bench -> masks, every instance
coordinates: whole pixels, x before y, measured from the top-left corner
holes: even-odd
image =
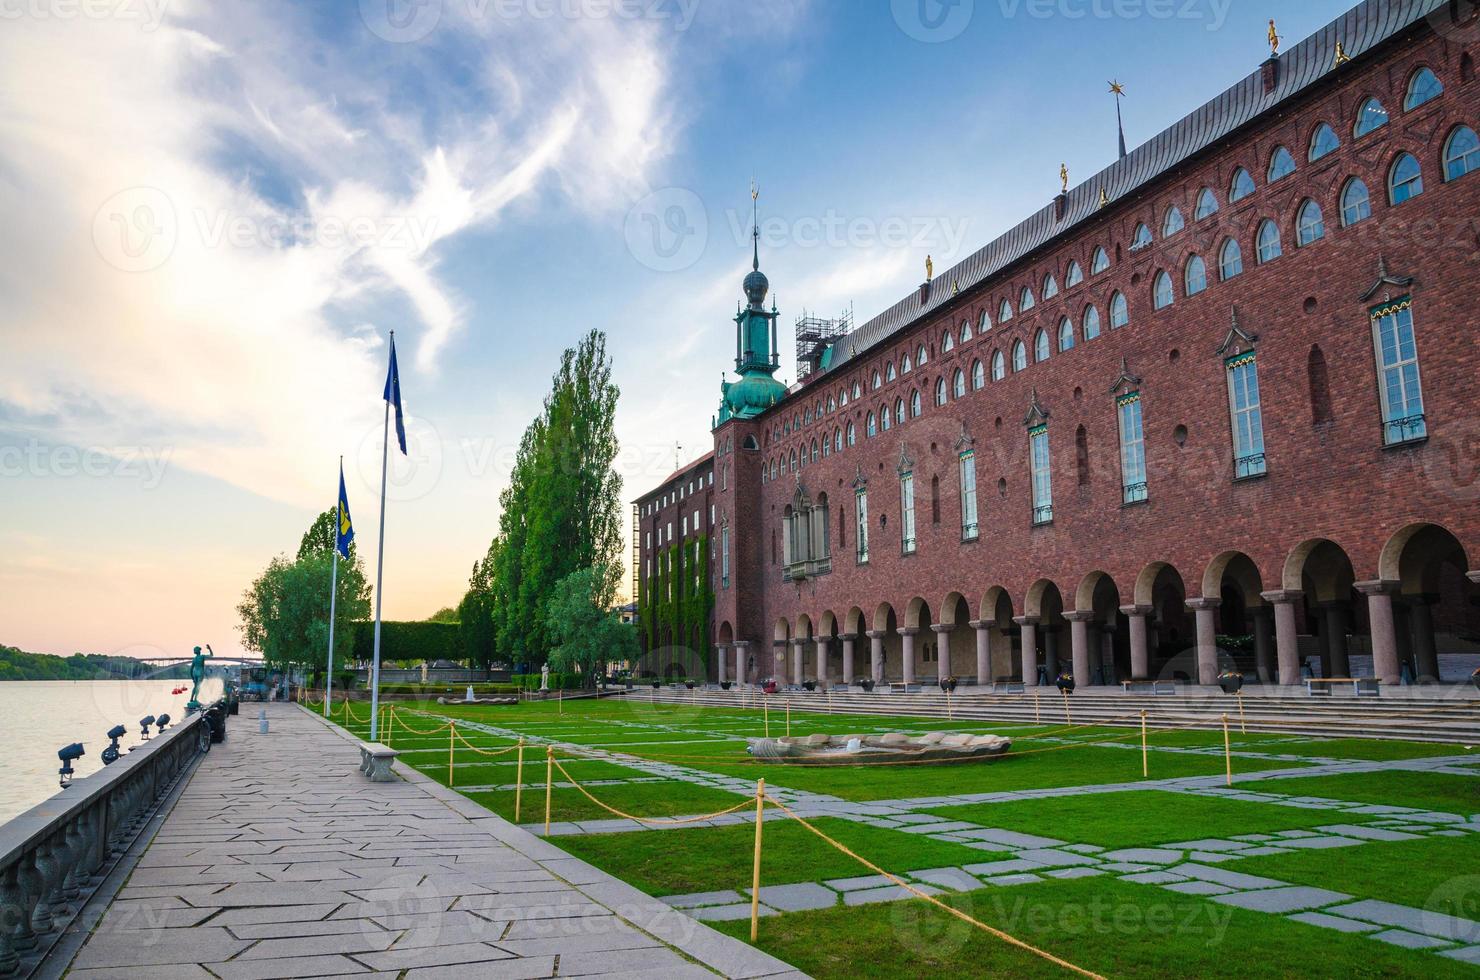
[[[1176,695],[1175,683],[1171,681],[1143,680],[1129,680],[1121,682],[1125,693],[1149,693],[1155,695]]]
[[[993,682],[992,689],[994,694],[1008,693],[1009,694],[1020,694],[1025,693],[1025,687],[1023,682],[1006,678],[998,678]]]
[[[359,743],[361,756],[360,771],[375,782],[384,782],[395,781],[391,769],[392,765],[399,753],[390,747],[380,743]]]
[[[1357,678],[1336,678],[1304,678],[1308,695],[1319,697],[1329,697],[1333,695],[1335,685],[1352,685],[1352,693],[1357,697],[1380,697],[1380,679],[1375,677]]]
[[[890,694],[917,693],[922,690],[921,685],[914,683],[909,684],[892,682],[888,685]]]

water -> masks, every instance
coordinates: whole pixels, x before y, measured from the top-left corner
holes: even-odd
[[[183,719],[190,686],[189,680],[160,680],[36,681],[0,681],[0,770],[5,774],[0,789],[0,823],[8,820],[59,792],[57,749],[74,742],[83,742],[86,754],[72,764],[78,780],[102,768],[101,754],[110,742],[103,733],[118,724],[125,725],[129,733],[119,742],[122,751],[140,743],[138,719],[167,712],[174,720]],[[222,680],[209,677],[202,683],[201,700],[206,703],[221,696]],[[181,686],[186,690],[178,695],[170,693]]]

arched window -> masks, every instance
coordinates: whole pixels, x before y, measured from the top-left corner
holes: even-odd
[[[825,436],[824,436],[821,443],[822,455],[824,459],[830,455],[831,449],[831,440]]]
[[[993,381],[1001,381],[1005,378],[1006,372],[1006,364],[1004,354],[1000,351],[993,353],[992,362],[992,377]]]
[[[1078,262],[1070,260],[1066,275],[1066,287],[1071,288],[1078,285],[1083,282],[1083,274],[1082,269]]]
[[[877,434],[877,424],[875,414],[871,411],[867,414],[866,427],[866,435],[871,438]]]
[[[1153,237],[1151,232],[1145,224],[1141,223],[1136,226],[1130,247],[1133,252],[1150,246],[1153,242]]]
[[[881,380],[879,372],[876,368],[872,373],[871,380],[871,389],[876,390],[881,387]]]
[[[854,423],[850,421],[846,427],[846,444],[850,447],[856,445],[856,432]],[[869,425],[872,426],[872,415],[870,415]]]
[[[1154,308],[1158,310],[1171,306],[1174,301],[1174,290],[1171,278],[1165,271],[1158,271],[1155,277],[1153,289]]]
[[[838,403],[839,407],[844,407],[848,404],[849,398],[848,390],[845,388],[839,392],[838,399]]]
[[[906,409],[903,397],[897,397],[894,406],[894,420],[896,424],[903,424],[906,417],[905,413]],[[918,393],[912,394],[912,401],[918,398]]]
[[[1360,178],[1353,177],[1347,181],[1343,188],[1341,196],[1342,218],[1343,226],[1349,227],[1371,217],[1372,213],[1368,188]]]
[[[929,357],[927,349],[924,344],[920,344],[917,349],[915,361],[917,366],[923,367],[928,361]]]
[[[913,370],[913,363],[910,354],[907,352],[901,356],[901,373],[906,374]]]
[[[1014,342],[1012,353],[1013,368],[1014,372],[1025,370],[1028,364],[1028,358],[1026,345],[1020,340]]]
[[[861,386],[859,382],[855,380],[852,386],[851,397],[854,401],[861,397]]]
[[[888,406],[885,405],[880,408],[880,415],[882,430],[887,431],[892,428],[893,420],[892,414]]]
[[[966,394],[966,379],[964,371],[959,368],[954,373],[952,383],[952,388],[953,396],[958,399],[962,397]],[[980,367],[980,362],[976,361],[973,366],[974,371]]]
[[[959,339],[961,343],[965,343],[971,340],[972,336],[972,330],[969,320],[963,320],[960,329]],[[983,313],[983,318],[985,321],[985,313]]]
[[[1360,107],[1354,127],[1354,136],[1359,138],[1388,124],[1389,117],[1386,111],[1376,98],[1369,98]]]
[[[1480,142],[1475,131],[1467,126],[1461,126],[1452,133],[1445,146],[1444,155],[1444,172],[1446,181],[1456,180],[1480,167]]]
[[[1195,220],[1201,220],[1210,216],[1218,211],[1218,203],[1216,197],[1210,189],[1204,187],[1199,194],[1195,214]]]
[[[837,404],[835,396],[829,394],[827,405],[827,412],[830,414],[836,410]]]
[[[918,389],[911,392],[910,403],[910,418],[918,418],[923,412],[922,398]]]
[[[1008,300],[1003,299],[1000,304],[999,309],[998,322],[1005,322],[1011,319],[1013,315],[1012,306]]]
[[[1101,334],[1101,321],[1097,308],[1091,305],[1086,307],[1082,319],[1083,336],[1086,341],[1095,339]]]
[[[1296,166],[1294,159],[1289,150],[1283,146],[1278,146],[1272,154],[1268,177],[1268,181],[1272,183],[1295,172]]]
[[[1282,246],[1280,232],[1274,221],[1267,219],[1260,224],[1257,236],[1257,244],[1258,256],[1260,264],[1267,263],[1282,256]]]
[[[1058,330],[1058,347],[1060,352],[1071,350],[1075,345],[1075,331],[1072,322],[1066,317],[1061,320]]]
[[[947,392],[945,378],[940,378],[936,380],[935,389],[935,405],[938,407],[944,406],[947,401]],[[960,373],[958,368],[957,374],[959,377]]]
[[[1112,295],[1109,305],[1111,329],[1117,329],[1129,325],[1128,304],[1124,295],[1117,291]]]
[[[1042,297],[1046,300],[1057,296],[1059,289],[1055,277],[1052,273],[1048,273],[1045,277],[1042,284],[1041,293]]]
[[[789,470],[784,470],[785,473],[786,471],[795,472],[799,469],[797,462],[797,454],[795,449],[791,449],[789,456]]]
[[[1163,228],[1163,237],[1169,237],[1181,231],[1185,226],[1185,221],[1179,208],[1173,205],[1165,216]]]
[[[895,363],[891,361],[886,364],[885,373],[885,382],[892,382],[896,380],[897,376]]]
[[[1219,262],[1220,276],[1221,281],[1228,281],[1242,274],[1243,266],[1241,246],[1235,239],[1231,238],[1225,240],[1220,250]]]
[[[1308,159],[1313,162],[1335,151],[1340,148],[1340,140],[1333,128],[1327,123],[1322,122],[1317,128],[1313,135],[1308,155]]]
[[[1025,287],[1021,290],[1019,304],[1019,312],[1025,312],[1031,309],[1035,306],[1034,295],[1030,287]]]
[[[1048,360],[1051,354],[1051,341],[1049,333],[1044,329],[1040,328],[1035,334],[1034,343],[1034,350],[1035,362],[1042,362]]]
[[[1236,171],[1231,182],[1229,198],[1231,204],[1248,197],[1254,193],[1256,188],[1253,180],[1246,169],[1240,167]]]
[[[941,343],[941,350],[943,354],[949,352],[954,348],[955,342],[951,331],[947,330],[943,335]]]
[[[980,315],[978,325],[978,333],[984,334],[992,328],[992,322],[988,310],[983,309]]]
[[[1325,237],[1325,228],[1322,210],[1314,200],[1308,198],[1300,207],[1297,219],[1297,238],[1298,246],[1305,247]]]
[[[814,438],[811,444],[811,462],[815,463],[819,461],[820,457],[819,445],[818,440]]]
[[[1185,294],[1190,297],[1199,294],[1207,288],[1207,273],[1206,264],[1200,256],[1194,255],[1187,261],[1184,274],[1184,284]]]
[[[833,439],[834,451],[837,452],[841,452],[843,447],[843,433],[841,429],[835,428]]]
[[[1097,247],[1092,255],[1091,268],[1091,275],[1101,274],[1110,268],[1110,260],[1107,253],[1103,247]]]
[[[1389,183],[1390,200],[1393,205],[1398,205],[1422,194],[1424,190],[1420,165],[1415,157],[1405,152],[1399,155],[1395,161],[1390,172]]]
[[[1410,111],[1436,98],[1443,93],[1443,85],[1432,71],[1428,67],[1423,67],[1414,73],[1409,82],[1404,104],[1405,111]]]

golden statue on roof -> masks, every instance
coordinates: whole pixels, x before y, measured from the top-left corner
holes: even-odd
[[[1060,173],[1059,174],[1061,181],[1062,192],[1067,193],[1069,181],[1069,175],[1066,163],[1061,165]]]
[[[933,259],[928,253],[925,261],[926,269],[926,280],[928,282],[933,280]]]
[[[1269,24],[1268,40],[1271,48],[1271,57],[1278,56],[1281,39],[1277,31],[1275,19],[1270,19]]]

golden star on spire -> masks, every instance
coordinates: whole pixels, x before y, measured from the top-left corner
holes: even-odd
[[[1125,88],[1117,81],[1113,80],[1109,82],[1109,93],[1120,96],[1125,96]]]

